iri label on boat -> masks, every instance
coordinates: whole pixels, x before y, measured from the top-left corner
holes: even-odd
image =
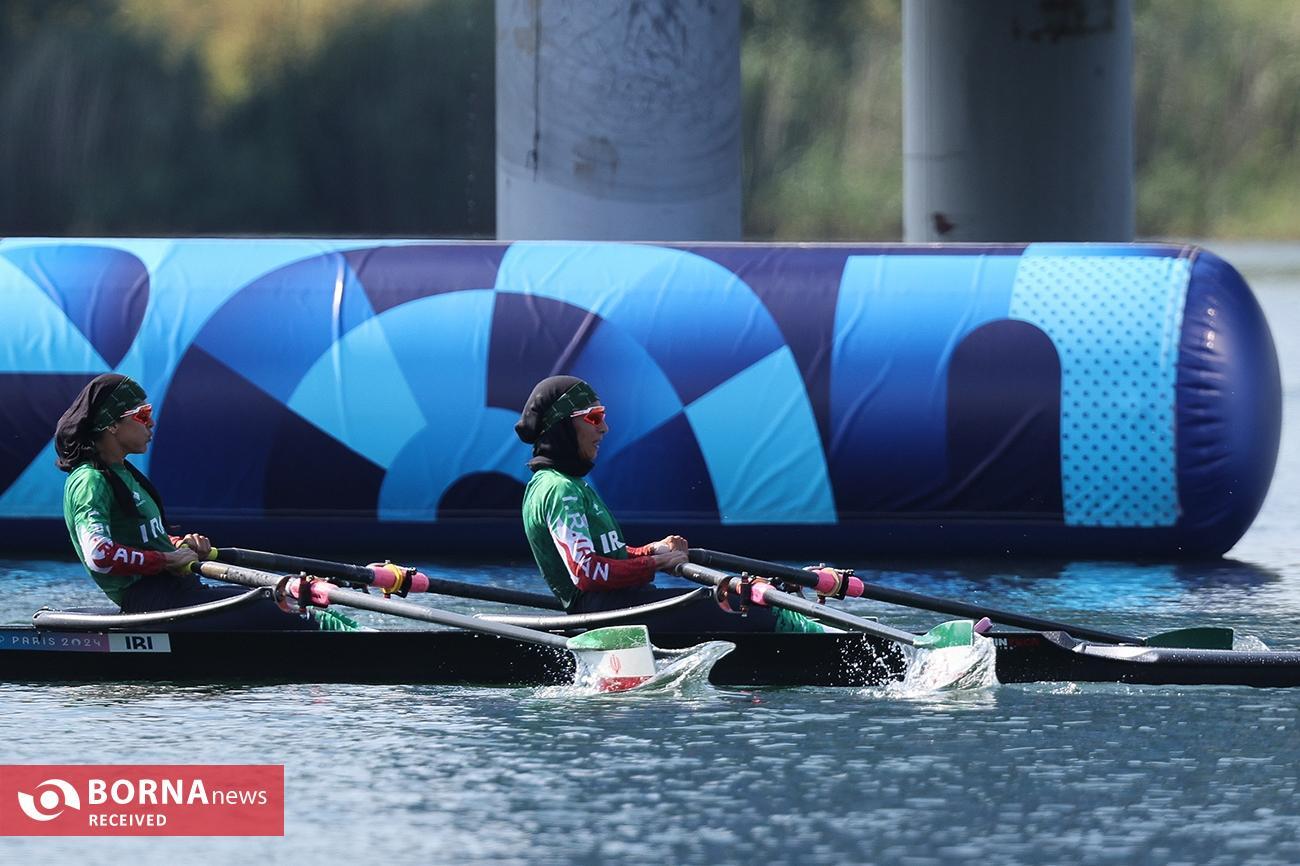
[[[169,636],[165,633],[143,634],[121,634],[109,633],[110,652],[158,652],[165,653],[170,652]]]
[[[282,836],[284,832],[284,765],[0,765],[0,836]]]

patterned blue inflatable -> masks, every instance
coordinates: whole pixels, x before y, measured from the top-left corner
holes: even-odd
[[[0,382],[5,436],[0,444],[0,540],[9,545],[64,545],[52,436],[56,418],[89,377],[111,369],[137,378],[153,397],[158,428],[150,454],[137,460],[164,493],[172,517],[222,543],[310,552],[327,548],[494,553],[523,551],[518,509],[529,451],[512,433],[517,413],[536,380],[563,371],[591,380],[608,406],[611,430],[591,478],[634,539],[674,529],[699,544],[778,554],[1010,553],[1086,557],[1212,555],[1228,550],[1252,522],[1272,477],[1280,428],[1280,379],[1268,326],[1247,286],[1231,267],[1202,249],[1162,245],[840,246],[274,240],[0,239]]]

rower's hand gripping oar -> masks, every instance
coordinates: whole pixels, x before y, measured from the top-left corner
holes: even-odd
[[[969,620],[956,620],[942,623],[923,635],[917,635],[846,613],[780,590],[765,580],[754,580],[731,575],[715,569],[687,562],[675,570],[679,576],[703,585],[715,587],[719,592],[730,591],[757,605],[779,607],[849,629],[908,646],[927,649],[936,649],[973,645],[975,624]]]
[[[404,597],[411,592],[437,594],[561,611],[563,606],[554,596],[480,585],[430,577],[412,568],[407,568],[391,563],[365,566],[240,548],[213,548],[209,559],[241,567],[271,571],[303,573],[348,583],[375,587],[388,595]]]
[[[301,610],[334,604],[422,621],[570,651],[574,656],[579,670],[574,682],[589,685],[602,692],[622,692],[650,683],[656,678],[655,655],[660,652],[650,642],[647,628],[641,625],[615,626],[593,630],[571,638],[500,623],[495,623],[394,598],[381,598],[340,587],[326,580],[281,575],[217,562],[195,562],[190,565],[193,571],[211,579],[252,587],[265,587],[273,590],[280,600],[293,597]],[[682,654],[678,651],[661,651],[675,659]]]
[[[862,597],[884,602],[975,619],[987,618],[995,622],[1040,631],[1064,631],[1077,638],[1105,643],[1205,649],[1232,649],[1233,629],[1218,627],[1197,627],[1164,632],[1145,638],[1114,633],[1088,627],[1067,624],[993,608],[867,583],[856,577],[851,570],[820,567],[811,571],[742,556],[693,547],[687,552],[691,562],[715,568],[729,569],[770,577],[812,589],[824,598]]]

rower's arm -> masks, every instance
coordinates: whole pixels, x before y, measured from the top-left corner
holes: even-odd
[[[552,540],[570,578],[581,592],[598,592],[636,587],[652,582],[656,569],[656,558],[652,555],[642,554],[625,558],[606,557],[596,553],[589,533],[587,516],[579,509],[570,506],[567,499],[556,503],[547,523]]]
[[[75,537],[80,557],[87,568],[96,573],[116,576],[157,574],[168,566],[167,553],[159,551],[136,548],[121,543],[112,538],[108,515],[113,504],[111,489],[97,475],[91,474],[75,480],[69,498],[71,528]]]
[[[657,565],[653,556],[640,556],[617,559],[595,554],[591,540],[586,534],[562,524],[553,524],[551,528],[552,539],[574,584],[581,592],[606,591],[636,587],[652,582]]]

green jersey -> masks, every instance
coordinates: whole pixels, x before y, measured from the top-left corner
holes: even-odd
[[[652,581],[655,573],[654,560],[649,548],[627,547],[617,521],[596,492],[585,480],[546,467],[535,472],[525,490],[522,512],[525,531],[535,559],[550,588],[568,610],[582,592],[615,590],[644,585]]]
[[[126,513],[116,500],[108,480],[92,464],[86,463],[73,469],[66,480],[64,495],[64,515],[69,534],[80,560],[88,573],[111,600],[120,605],[124,591],[143,576],[161,572],[166,564],[164,555],[177,549],[164,526],[158,506],[126,467],[118,463],[108,469],[124,482],[140,515]]]

